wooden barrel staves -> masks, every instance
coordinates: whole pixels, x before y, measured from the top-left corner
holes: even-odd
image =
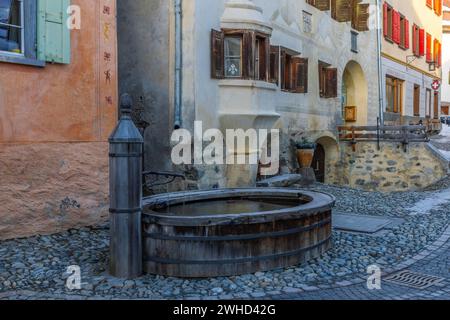
[[[177,193],[152,197],[144,199],[143,229],[144,269],[146,273],[168,276],[194,278],[241,275],[297,265],[318,257],[332,247],[332,208],[336,200],[331,195],[287,189],[239,189],[237,190],[220,190],[188,193]],[[251,209],[255,203],[260,203],[267,210],[259,212],[226,213],[228,206],[236,204],[238,211],[241,205]],[[213,204],[213,212],[208,211],[209,203]]]

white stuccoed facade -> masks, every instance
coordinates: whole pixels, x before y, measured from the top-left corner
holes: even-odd
[[[358,122],[350,124],[362,125],[375,124],[379,113],[377,57],[377,36],[372,17],[372,31],[358,33],[358,53],[351,52],[351,22],[340,23],[332,19],[330,11],[322,12],[304,1],[290,0],[275,1],[269,0],[240,0],[226,1],[192,0],[183,2],[183,60],[184,64],[183,87],[183,122],[185,128],[192,129],[193,119],[203,121],[204,129],[211,128],[231,129],[236,128],[262,128],[266,129],[277,128],[282,129],[284,142],[282,147],[288,159],[293,155],[288,142],[293,135],[300,136],[303,132],[309,139],[324,143],[325,149],[331,148],[329,157],[337,155],[336,126],[344,124],[342,116],[342,88],[344,80],[344,70],[347,84],[347,105],[357,105]],[[308,93],[302,94],[283,92],[278,85],[260,81],[227,79],[219,80],[211,79],[210,62],[211,58],[210,39],[211,29],[219,30],[223,28],[235,28],[272,30],[271,45],[278,45],[297,52],[304,58],[309,58]],[[338,69],[338,97],[329,99],[320,98],[318,65],[319,59]],[[308,33],[304,32],[303,17],[304,11],[312,15],[312,30]],[[203,186],[208,187],[213,180],[210,175],[206,174]],[[219,186],[227,186],[227,179],[222,179]],[[224,176],[231,176],[223,169]]]

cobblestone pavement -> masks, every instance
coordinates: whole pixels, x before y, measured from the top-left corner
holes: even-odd
[[[0,299],[195,299],[217,300],[244,299],[445,299],[450,299],[450,241],[450,212],[448,208],[449,200],[442,201],[442,194],[449,193],[450,177],[425,192],[389,193],[366,192],[340,187],[317,185],[311,189],[331,193],[337,197],[336,212],[389,217],[399,222],[389,227],[381,234],[369,235],[334,231],[334,248],[322,257],[301,266],[235,277],[189,280],[148,275],[133,281],[125,281],[109,277],[106,273],[108,253],[108,226],[69,231],[49,236],[42,236],[0,242]],[[433,287],[424,291],[383,283],[380,291],[369,291],[366,287],[367,267],[376,264],[387,274],[404,269],[447,278],[442,287]],[[81,290],[70,291],[66,288],[67,266],[80,265],[83,284]]]

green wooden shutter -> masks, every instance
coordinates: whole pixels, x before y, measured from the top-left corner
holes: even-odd
[[[70,64],[70,31],[67,25],[68,16],[67,11],[70,4],[70,0],[38,0],[37,35],[37,43],[38,59],[55,63]]]

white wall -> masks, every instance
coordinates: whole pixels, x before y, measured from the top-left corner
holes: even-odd
[[[369,100],[368,105],[369,112],[367,122],[371,124],[375,123],[378,113],[376,37],[376,31],[359,33],[360,54],[350,52],[350,23],[339,23],[330,18],[330,12],[322,12],[309,5],[305,1],[289,0],[274,1],[270,0],[255,0],[254,2],[263,9],[263,15],[274,27],[271,45],[280,45],[301,52],[302,56],[309,58],[309,92],[305,94],[295,94],[282,92],[279,88],[273,92],[271,100],[275,110],[282,115],[282,127],[287,131],[306,130],[316,132],[334,131],[341,120],[341,98],[331,99],[323,99],[319,98],[318,77],[318,59],[323,60],[338,68],[338,92],[340,96],[344,68],[348,62],[354,60],[360,64],[368,81]],[[218,127],[219,81],[210,78],[210,29],[220,29],[220,18],[224,9],[225,0],[192,0],[184,2],[184,25],[189,28],[184,33],[184,87],[185,117],[192,119],[186,112],[195,112],[195,118],[204,121],[208,127]],[[303,9],[313,14],[313,33],[308,34],[303,33]]]

